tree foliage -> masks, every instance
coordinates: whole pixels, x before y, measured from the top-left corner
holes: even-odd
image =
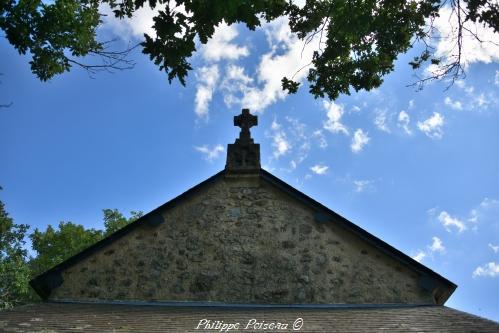
[[[74,255],[79,252],[134,221],[142,216],[142,212],[131,211],[131,215],[128,219],[116,209],[103,209],[104,230],[94,229],[87,229],[82,225],[71,222],[60,222],[57,229],[49,225],[44,232],[36,228],[33,233],[29,236],[32,242],[32,249],[38,254],[30,263],[34,276],[49,269]]]
[[[29,286],[29,280],[35,276],[49,269],[141,217],[143,213],[139,211],[131,211],[130,217],[126,217],[116,209],[103,209],[104,230],[88,229],[81,225],[70,222],[60,222],[57,227],[48,226],[43,232],[37,228],[29,236],[32,243],[32,248],[36,257],[29,257],[24,240],[30,226],[22,224],[16,224],[6,211],[3,203],[0,200],[0,309],[8,308],[16,305],[34,301],[38,298]]]
[[[28,229],[28,225],[19,224],[15,224],[6,211],[3,202],[0,201],[0,309],[11,307],[24,301],[29,296],[29,288],[28,283],[30,276],[30,272],[27,263],[27,252],[24,246],[24,238]]]
[[[129,219],[126,217],[116,209],[103,209],[104,219],[104,225],[105,229],[104,232],[104,236],[107,236],[122,228],[140,218],[144,214],[140,211],[131,211]]]
[[[304,6],[300,8],[292,1],[280,0],[178,0],[174,1],[164,0],[84,0],[55,0],[50,2],[38,0],[0,0],[0,28],[4,30],[9,41],[22,54],[29,52],[32,56],[31,66],[34,73],[43,81],[70,69],[75,64],[88,69],[120,67],[127,53],[106,51],[106,43],[98,41],[96,29],[102,22],[99,11],[103,5],[110,6],[117,18],[132,17],[137,9],[147,5],[153,8],[161,8],[154,20],[155,36],[145,35],[142,43],[143,51],[167,75],[170,82],[176,78],[185,85],[187,75],[192,68],[189,59],[196,50],[196,39],[205,44],[213,35],[216,27],[223,22],[228,24],[243,23],[252,31],[264,21],[269,21],[281,16],[288,16],[290,29],[303,41],[305,46],[318,35],[321,41],[319,48],[314,51],[307,78],[310,84],[310,92],[316,97],[328,97],[335,100],[340,94],[349,94],[351,90],[370,89],[380,86],[383,81],[383,76],[392,71],[398,55],[405,52],[419,40],[426,42],[431,35],[431,23],[438,15],[440,7],[450,5],[458,19],[458,56],[450,63],[444,64],[442,70],[429,79],[440,78],[448,75],[459,76],[463,71],[461,55],[464,25],[468,21],[486,25],[499,32],[499,6],[495,0],[383,0],[307,0]],[[425,61],[440,65],[441,59],[432,56],[432,49],[427,45],[426,50],[409,64],[417,70]],[[108,60],[101,67],[85,65],[74,59],[91,54],[99,55]],[[287,78],[282,78],[283,89],[292,93],[297,91],[299,83]]]
[[[96,34],[96,29],[101,22],[100,5],[109,1],[93,0],[57,0],[53,1],[31,0],[0,0],[0,27],[5,33],[7,39],[17,50],[21,54],[30,54],[32,58],[30,62],[32,72],[41,80],[45,81],[56,75],[70,70],[72,65],[79,65],[92,73],[99,70],[124,69],[133,67],[133,63],[126,58],[132,48],[119,51],[110,51],[108,48],[110,41],[98,41]],[[78,60],[85,56],[98,56],[102,61],[97,64],[85,64]]]
[[[102,239],[102,231],[94,229],[85,229],[84,226],[70,222],[60,222],[57,229],[49,225],[45,231],[40,231],[37,227],[30,236],[33,250],[38,254],[31,262],[32,269],[35,275],[40,273],[56,265],[80,251]]]

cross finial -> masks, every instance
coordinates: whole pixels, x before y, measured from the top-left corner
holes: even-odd
[[[261,166],[260,165],[260,145],[255,143],[251,137],[250,128],[258,124],[258,120],[257,116],[251,115],[248,109],[243,109],[240,115],[234,117],[234,126],[237,126],[241,128],[239,138],[235,140],[235,143],[228,145],[226,168],[227,175],[242,174],[240,173],[249,174],[259,174]]]
[[[249,143],[254,141],[251,137],[250,128],[254,126],[258,125],[258,120],[257,116],[252,115],[249,113],[249,109],[242,109],[242,113],[238,116],[234,116],[234,126],[240,127],[241,129],[238,140],[243,143]]]

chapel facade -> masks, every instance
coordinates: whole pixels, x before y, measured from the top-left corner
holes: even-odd
[[[405,331],[410,328],[418,331],[479,332],[499,332],[499,324],[445,307],[445,303],[456,288],[455,284],[284,182],[262,168],[260,164],[260,148],[251,136],[250,128],[258,123],[256,117],[243,108],[241,115],[234,117],[234,125],[241,127],[239,137],[228,146],[226,165],[223,170],[81,252],[33,279],[30,285],[46,302],[12,312],[10,322],[0,312],[0,327],[13,327],[38,312],[43,320],[30,323],[41,328],[48,323],[63,330],[74,313],[80,313],[80,324],[91,330],[115,331],[116,325],[130,329],[125,331],[195,331],[196,320],[203,318],[225,318],[229,321],[246,316],[260,317],[264,321],[302,316],[302,331],[348,332]],[[58,321],[56,313],[63,314]],[[217,309],[207,314],[207,309]]]

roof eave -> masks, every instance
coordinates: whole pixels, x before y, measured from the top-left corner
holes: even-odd
[[[164,221],[159,212],[178,203],[178,202],[200,190],[205,186],[212,183],[224,175],[224,170],[222,170],[169,201],[146,214],[136,220],[76,254],[57,265],[33,278],[29,283],[41,298],[45,300],[50,296],[51,291],[62,283],[61,272],[66,269],[83,260],[104,247],[121,238],[140,226],[146,224],[153,226],[161,224]]]
[[[440,290],[440,294],[435,296],[436,304],[443,305],[456,289],[457,285],[429,268],[418,262],[409,256],[368,232],[322,204],[296,189],[264,169],[261,169],[261,177],[279,188],[303,203],[314,209],[318,212],[324,214],[325,217],[340,223],[342,227],[352,232],[375,247],[403,264],[407,265],[426,276],[433,278],[437,281],[435,288],[445,287],[445,290]]]
[[[438,305],[443,305],[454,291],[457,287],[457,285],[388,244],[310,197],[281,180],[264,169],[260,169],[259,176],[285,192],[304,204],[314,209],[325,216],[329,220],[334,220],[339,223],[342,227],[352,232],[380,250],[402,263],[411,267],[415,270],[433,279],[434,287],[445,287],[435,299]],[[163,220],[159,212],[178,203],[178,202],[195,193],[208,184],[212,183],[225,175],[225,170],[221,170],[216,174],[155,209],[133,222],[57,265],[32,279],[29,283],[42,299],[48,299],[52,290],[57,287],[62,283],[62,279],[61,274],[63,270],[68,268],[88,257],[102,248],[119,239],[141,225],[146,224],[153,226],[161,224]]]

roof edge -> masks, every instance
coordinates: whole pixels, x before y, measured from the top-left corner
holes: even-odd
[[[198,184],[144,215],[138,219],[104,238],[67,259],[55,266],[33,278],[29,283],[41,298],[45,300],[49,297],[52,290],[62,284],[62,278],[60,274],[63,270],[68,268],[88,257],[102,248],[121,238],[135,229],[139,226],[146,224],[153,226],[157,225],[163,222],[161,217],[156,213],[173,205],[196,192],[205,186],[212,183],[216,180],[224,175],[225,170],[221,170],[214,175]]]
[[[303,203],[314,208],[320,212],[339,221],[342,227],[352,232],[391,257],[402,263],[411,267],[424,275],[430,276],[440,282],[439,284],[447,287],[447,291],[435,298],[438,305],[443,305],[457,288],[456,284],[437,273],[426,266],[418,262],[409,256],[360,227],[302,192],[298,190],[262,168],[261,171],[261,177],[297,199]]]
[[[443,305],[454,291],[457,287],[457,285],[380,239],[303,193],[262,168],[260,168],[259,177],[267,181],[308,206],[310,206],[326,216],[326,222],[330,222],[333,218],[340,223],[342,227],[352,232],[391,257],[402,263],[411,267],[415,270],[438,281],[437,285],[446,287],[446,291],[435,298],[438,305]],[[43,300],[47,300],[52,290],[62,284],[62,279],[61,272],[93,254],[104,247],[128,234],[139,226],[146,224],[154,226],[164,222],[158,212],[178,203],[180,201],[198,191],[207,185],[225,176],[225,169],[219,172],[151,211],[140,218],[83,250],[34,278],[29,282],[31,286]],[[429,284],[434,284],[431,280]]]
[[[404,308],[427,307],[436,307],[441,305],[422,303],[415,304],[397,303],[318,303],[304,304],[298,303],[282,304],[274,303],[270,304],[260,303],[230,303],[211,301],[128,301],[110,300],[88,301],[62,300],[51,300],[46,303],[78,304],[113,305],[149,306],[170,307],[190,307],[195,308],[199,307],[226,308],[293,308],[316,309],[355,309],[378,308]]]

